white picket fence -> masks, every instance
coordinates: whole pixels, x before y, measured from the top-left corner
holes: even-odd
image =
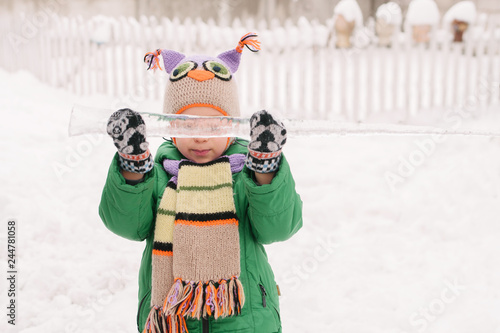
[[[201,53],[214,55],[235,47],[240,37],[248,31],[257,30],[261,36],[262,51],[256,54],[245,52],[237,75],[242,108],[247,113],[263,108],[277,111],[291,118],[345,119],[351,121],[363,121],[388,114],[394,120],[403,121],[423,110],[467,107],[476,109],[500,105],[500,50],[499,21],[490,20],[481,38],[469,38],[463,43],[454,43],[445,38],[438,39],[435,33],[429,45],[413,45],[409,37],[401,33],[390,48],[379,48],[374,41],[363,47],[340,50],[326,43],[329,31],[326,26],[301,20],[296,26],[289,21],[283,26],[266,27],[264,22],[234,20],[231,27],[219,27],[214,23],[188,19],[184,21],[143,17],[138,21],[133,18],[96,18],[87,22],[77,17],[72,18],[51,16],[44,24],[28,34],[25,27],[3,19],[0,25],[3,38],[0,56],[0,65],[10,70],[26,69],[32,72],[42,81],[57,87],[63,87],[81,95],[103,94],[116,97],[125,105],[148,100],[161,100],[167,77],[166,73],[146,71],[143,59],[145,53],[162,47],[186,53]]]

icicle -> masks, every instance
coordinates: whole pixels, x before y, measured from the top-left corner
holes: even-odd
[[[347,136],[409,135],[472,136],[500,137],[500,130],[495,122],[490,122],[487,127],[473,127],[467,128],[465,121],[463,127],[459,128],[442,127],[430,126],[375,123],[353,123],[328,120],[282,119],[287,131],[288,138],[295,137]],[[139,112],[146,124],[148,137],[197,137],[201,138],[216,137],[231,137],[250,138],[250,123],[248,118],[215,117],[203,117],[180,115],[161,114],[146,112]],[[109,117],[115,110],[104,109],[75,105],[72,110],[69,131],[70,136],[74,136],[86,134],[102,134],[107,135],[106,126]],[[218,120],[221,123],[214,127],[214,121]]]
[[[157,69],[163,70],[162,69],[160,65],[159,58],[158,58],[161,53],[161,50],[159,49],[155,50],[157,51],[152,52],[148,52],[144,57],[144,62],[148,64],[148,66],[147,70],[153,69],[154,72]]]

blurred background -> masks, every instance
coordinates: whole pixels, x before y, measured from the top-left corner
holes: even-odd
[[[481,94],[481,100],[473,102],[482,110],[499,104],[500,1],[490,0],[459,1],[455,0],[411,0],[385,2],[378,0],[305,1],[301,0],[247,1],[236,0],[185,1],[98,1],[34,0],[16,1],[8,0],[0,5],[0,31],[5,38],[1,39],[0,65],[8,71],[27,70],[42,81],[55,87],[62,87],[79,95],[103,95],[118,98],[130,107],[152,108],[161,102],[166,75],[148,73],[142,61],[145,53],[160,48],[168,48],[187,53],[217,54],[234,47],[241,36],[249,31],[257,31],[262,42],[262,51],[257,54],[245,54],[238,75],[243,112],[247,114],[258,108],[267,108],[287,113],[288,117],[335,119],[350,121],[373,121],[408,122],[423,112],[436,109],[449,110]],[[296,66],[300,63],[312,65],[318,70],[300,71]],[[33,54],[37,54],[37,62],[30,60]],[[135,104],[129,105],[132,94]]]
[[[108,16],[132,16],[138,19],[141,15],[161,17],[200,18],[204,20],[213,19],[220,23],[226,24],[237,17],[244,20],[248,17],[253,17],[257,19],[263,19],[269,22],[273,19],[283,20],[288,19],[297,20],[302,16],[310,20],[316,20],[323,23],[332,17],[334,8],[340,0],[256,0],[252,1],[236,0],[221,1],[217,0],[207,0],[203,1],[191,0],[117,0],[113,1],[83,0],[66,1],[65,7],[60,10],[60,15],[73,15],[77,13],[88,19],[97,13]],[[12,14],[35,12],[43,7],[46,2],[37,0],[4,0],[1,5],[3,9]],[[500,2],[495,0],[472,0],[479,11],[485,13],[500,14]],[[381,0],[359,0],[358,2],[364,17],[374,16],[377,8],[387,1]],[[436,0],[440,12],[444,12],[460,0]],[[397,2],[405,12],[411,0],[401,0]]]

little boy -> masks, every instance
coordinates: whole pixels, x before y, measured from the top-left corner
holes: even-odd
[[[244,332],[281,332],[277,286],[263,245],[288,239],[302,227],[302,203],[297,193],[288,163],[280,151],[286,140],[286,130],[282,124],[265,111],[256,112],[251,119],[251,140],[247,147],[237,138],[173,138],[160,146],[154,160],[149,152],[144,121],[138,113],[123,108],[112,115],[108,123],[108,131],[119,151],[113,159],[102,195],[99,212],[104,223],[112,232],[131,240],[146,241],[139,274],[139,302],[137,325],[139,332],[187,332],[191,333]],[[236,72],[244,46],[256,51],[259,47],[254,34],[247,34],[240,41],[237,48],[223,53],[215,58],[197,55],[188,57],[172,50],[158,50],[145,56],[151,68],[161,68],[157,57],[162,56],[166,72],[170,74],[165,93],[164,113],[203,116],[240,116],[235,80],[231,76]]]

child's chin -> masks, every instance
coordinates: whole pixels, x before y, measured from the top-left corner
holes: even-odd
[[[214,158],[210,156],[198,157],[200,156],[194,156],[190,159],[193,161],[200,164],[205,163],[207,163],[215,159],[216,158]]]

